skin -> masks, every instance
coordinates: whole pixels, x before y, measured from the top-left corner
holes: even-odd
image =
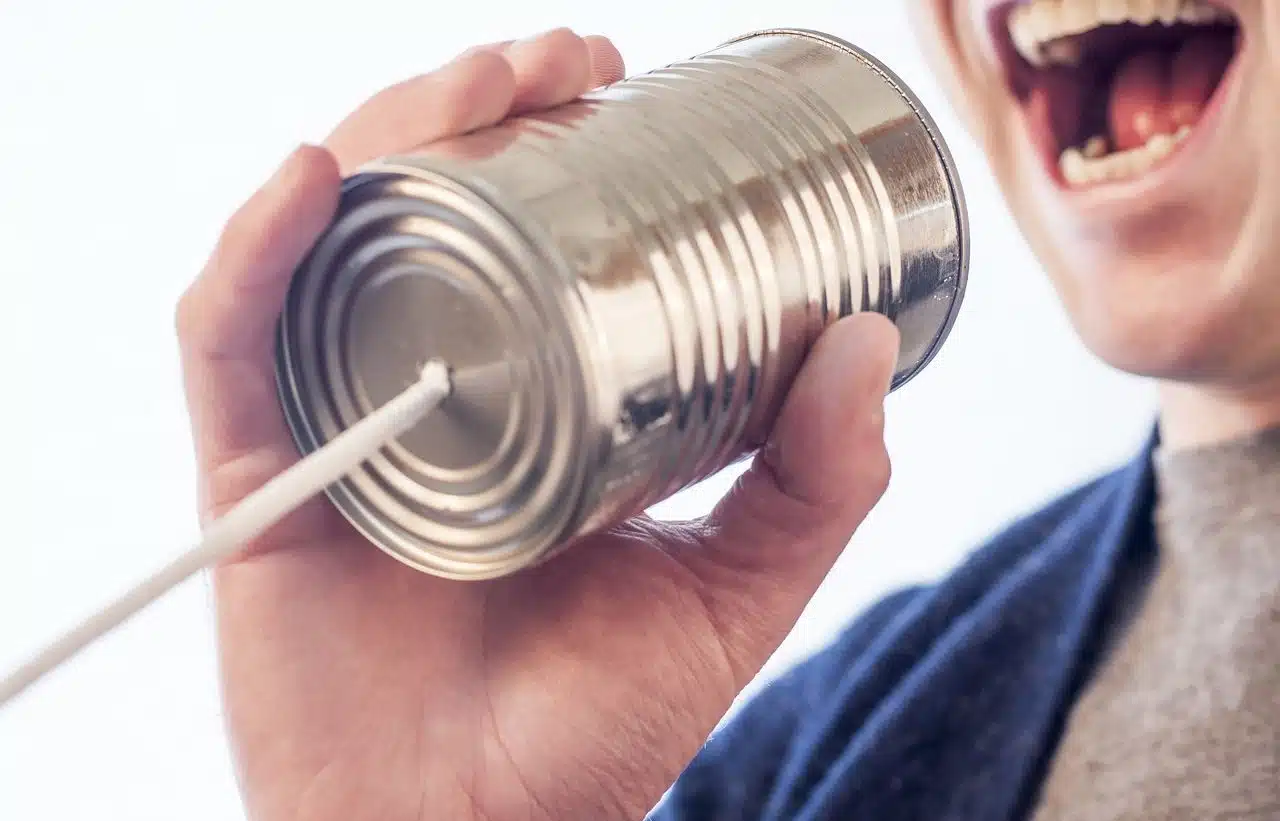
[[[1280,158],[1273,149],[1280,139],[1280,108],[1263,102],[1280,81],[1280,4],[1271,0],[1220,0],[1239,17],[1245,36],[1236,95],[1227,101],[1213,139],[1197,164],[1171,184],[1123,197],[1072,197],[1052,184],[1026,134],[1022,114],[979,28],[979,0],[911,0],[914,20],[938,77],[984,152],[1014,216],[1055,287],[1076,330],[1094,353],[1114,367],[1160,382],[1162,441],[1173,448],[1189,448],[1242,435],[1280,422],[1280,277],[1280,233]]]
[[[301,510],[216,573],[221,661],[229,729],[249,816],[259,821],[343,819],[637,819],[653,806],[742,688],[775,649],[888,481],[881,405],[898,342],[891,326],[875,315],[844,320],[822,337],[797,380],[769,443],[739,484],[707,520],[677,527],[637,518],[532,572],[489,584],[452,585],[403,568],[363,541],[321,500]],[[1082,338],[1097,355],[1118,368],[1160,380],[1163,441],[1180,448],[1221,440],[1280,421],[1280,255],[1280,111],[1273,105],[1230,103],[1219,127],[1231,140],[1171,184],[1130,197],[1072,197],[1050,182],[1025,133],[1021,114],[974,21],[970,0],[911,0],[919,33],[952,100],[987,155],[1005,197]],[[559,30],[527,42],[481,47],[436,72],[380,92],[343,122],[322,147],[301,147],[231,220],[208,266],[183,301],[178,319],[207,517],[233,504],[296,459],[273,393],[269,340],[289,274],[333,212],[340,176],[364,161],[495,122],[511,112],[554,105],[621,76],[621,59],[608,41]],[[1264,101],[1280,81],[1280,2],[1233,0],[1247,34],[1239,96]]]
[[[733,490],[704,521],[672,526],[641,517],[580,545],[541,568],[491,583],[451,584],[403,567],[364,541],[321,499],[296,512],[215,573],[220,659],[227,724],[246,806],[254,821],[341,821],[638,819],[653,806],[788,631],[890,479],[883,439],[883,402],[897,353],[897,331],[882,317],[867,314],[837,323],[821,338],[798,376],[768,444]],[[330,220],[343,174],[379,155],[408,151],[446,136],[492,124],[510,113],[558,104],[621,76],[622,61],[608,40],[556,30],[530,41],[476,48],[439,70],[382,91],[343,121],[322,146],[301,146],[230,220],[204,271],[179,304],[178,323],[206,520],[231,506],[297,459],[273,390],[271,338],[290,273]]]

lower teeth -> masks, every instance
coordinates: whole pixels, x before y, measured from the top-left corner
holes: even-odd
[[[1191,126],[1183,126],[1173,135],[1163,134],[1152,136],[1145,145],[1131,150],[1107,154],[1107,141],[1101,137],[1094,137],[1081,148],[1069,148],[1060,155],[1059,165],[1064,178],[1069,185],[1079,186],[1134,177],[1140,175],[1171,154],[1174,150],[1191,132]]]

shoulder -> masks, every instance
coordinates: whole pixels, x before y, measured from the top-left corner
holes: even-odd
[[[992,582],[1016,567],[1032,553],[1048,545],[1080,543],[1088,538],[1106,516],[1118,507],[1131,503],[1124,483],[1130,468],[1126,467],[1095,477],[1068,490],[1038,509],[1006,524],[967,556],[965,560],[934,587],[961,583],[973,576]]]
[[[855,678],[865,687],[878,678],[883,688],[890,688],[898,677],[906,675],[927,648],[986,599],[992,590],[1014,583],[1027,564],[1049,549],[1065,552],[1086,552],[1098,545],[1095,536],[1101,522],[1118,508],[1133,503],[1121,487],[1125,471],[1118,470],[1081,483],[1039,509],[1004,526],[938,582],[900,587],[875,601],[847,624],[827,647],[777,679],[760,697],[810,705],[816,700],[830,698],[840,682]]]
[[[1145,502],[1135,491],[1133,465],[1084,482],[1039,509],[1006,525],[944,577],[935,582],[898,589],[881,598],[852,620],[829,646],[772,684],[774,698],[803,704],[805,719],[822,727],[837,712],[846,728],[859,727],[906,689],[914,691],[947,680],[956,686],[981,685],[982,670],[1005,664],[1013,647],[1059,633],[1064,612],[1099,595],[1096,568],[1113,561],[1126,537],[1106,532],[1117,519],[1133,519]]]
[[[857,778],[835,778],[836,772],[857,771],[879,784],[911,751],[942,755],[948,748],[937,740],[955,694],[975,693],[1003,702],[1009,699],[1002,688],[985,686],[990,671],[1001,671],[1002,682],[1019,684],[1036,677],[1011,675],[1023,660],[1033,668],[1066,668],[1065,658],[1043,658],[1037,647],[1069,655],[1063,625],[1085,600],[1097,597],[1098,570],[1113,560],[1127,536],[1124,523],[1141,519],[1149,481],[1142,457],[1125,468],[1085,482],[1037,510],[1007,525],[940,581],[895,590],[867,607],[824,649],[770,683],[714,734],[674,787],[657,818],[806,817],[797,810],[812,795],[831,799],[819,784],[841,791],[859,790]]]
[[[849,623],[830,646],[794,670],[791,676],[806,687],[824,690],[833,678],[858,670],[877,674],[859,678],[865,686],[879,676],[885,689],[891,688],[896,679],[907,674],[929,647],[987,599],[989,592],[1014,582],[1030,562],[1049,549],[1079,553],[1095,546],[1092,536],[1100,520],[1122,502],[1117,492],[1120,470],[1084,482],[1036,510],[1002,527],[939,581],[895,589],[872,604]]]
[[[993,609],[1027,624],[1010,593],[1017,589],[1025,601],[1037,599],[1037,588],[1060,583],[1070,587],[1078,576],[1071,573],[1053,573],[1056,567],[1090,562],[1092,555],[1105,549],[1097,535],[1105,522],[1119,510],[1138,504],[1125,489],[1125,470],[1118,470],[1083,482],[1039,509],[1006,525],[939,581],[895,589],[873,603],[846,625],[828,646],[774,681],[757,698],[760,710],[743,710],[747,726],[758,720],[787,722],[799,717],[810,720],[822,714],[821,705],[835,703],[848,712],[850,698],[868,711],[888,696],[925,661],[939,644],[964,643],[972,623],[981,616],[987,622]]]

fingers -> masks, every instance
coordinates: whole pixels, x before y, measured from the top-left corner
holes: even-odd
[[[777,542],[772,537],[790,536],[798,549],[839,551],[886,488],[890,468],[883,438],[884,424],[883,405],[896,364],[898,340],[896,328],[880,314],[868,313],[839,322],[819,339],[797,378],[757,465],[718,510],[715,520],[726,536],[744,516],[754,521],[751,532],[762,545]]]
[[[597,35],[579,37],[570,30],[563,27],[532,38],[507,44],[502,51],[512,65],[516,78],[516,90],[512,113],[520,113],[553,107],[572,100],[591,89],[616,82],[623,78],[624,64],[619,51],[608,38]]]
[[[588,35],[581,38],[586,44],[590,60],[589,80],[586,88],[590,89],[614,83],[624,78],[625,64],[619,51],[609,38],[599,35]],[[469,54],[476,51],[489,51],[510,57],[511,48],[519,42],[522,48],[538,38],[534,37],[520,41],[508,40],[473,47],[463,54]],[[572,33],[567,29],[557,29],[540,36],[555,39]]]
[[[511,63],[499,54],[489,49],[478,49],[467,53],[437,71],[396,84],[376,94],[340,123],[324,142],[338,159],[343,175],[348,175],[361,165],[383,156],[406,152],[444,137],[467,132],[498,122],[509,112],[516,91],[515,77]]]
[[[336,210],[340,180],[334,158],[322,148],[303,146],[293,152],[271,177],[227,222],[207,265],[179,303],[178,327],[181,344],[193,356],[221,359],[240,358],[270,350],[270,338],[293,267],[299,263]]]
[[[591,72],[591,55],[586,42],[568,29],[560,28],[535,37],[514,42],[504,50],[515,76],[516,90],[512,106],[513,114],[548,108],[573,99],[588,89]]]
[[[623,62],[606,37],[581,38],[565,28],[522,40],[473,48],[436,72],[391,86],[371,98],[342,122],[325,141],[325,148],[305,147],[292,154],[273,178],[231,218],[206,268],[181,301],[178,322],[184,357],[184,373],[202,477],[218,505],[233,503],[296,457],[276,400],[272,351],[274,331],[291,275],[334,214],[342,178],[361,165],[382,156],[413,151],[428,143],[497,123],[512,112],[558,105],[583,93],[595,82],[614,82],[620,75]],[[252,475],[226,483],[227,463],[239,460],[241,467],[252,461]]]
[[[623,64],[620,54],[607,38],[596,36],[581,38],[565,27],[528,38],[473,47],[451,63],[437,71],[399,83],[378,93],[344,120],[324,142],[338,158],[344,175],[379,157],[413,151],[432,142],[492,125],[508,116],[563,104],[597,86],[621,80]]]
[[[707,606],[724,633],[723,640],[743,676],[750,678],[786,635],[856,529],[885,491],[891,470],[884,442],[883,402],[896,364],[898,336],[893,324],[879,314],[863,314],[838,322],[820,338],[797,377],[766,447],[708,520],[689,563],[705,585]]]
[[[283,438],[283,422],[275,402],[271,352],[276,324],[291,274],[328,223],[336,207],[341,178],[334,158],[322,148],[303,146],[288,157],[272,178],[230,218],[206,267],[179,302],[177,324],[197,452],[203,471],[234,454]]]

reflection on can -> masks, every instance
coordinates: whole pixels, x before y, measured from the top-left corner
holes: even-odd
[[[338,213],[294,278],[280,327],[278,370],[284,409],[300,449],[310,452],[411,384],[425,360],[440,357],[453,367],[455,390],[434,414],[328,493],[334,504],[373,542],[411,567],[454,579],[502,576],[541,561],[576,538],[632,515],[724,467],[762,443],[807,349],[828,324],[855,311],[879,311],[894,320],[903,336],[895,388],[921,370],[946,338],[962,299],[969,264],[966,215],[954,163],[920,102],[884,66],[851,45],[814,32],[787,30],[752,34],[688,61],[623,81],[565,106],[372,164],[347,180]]]

